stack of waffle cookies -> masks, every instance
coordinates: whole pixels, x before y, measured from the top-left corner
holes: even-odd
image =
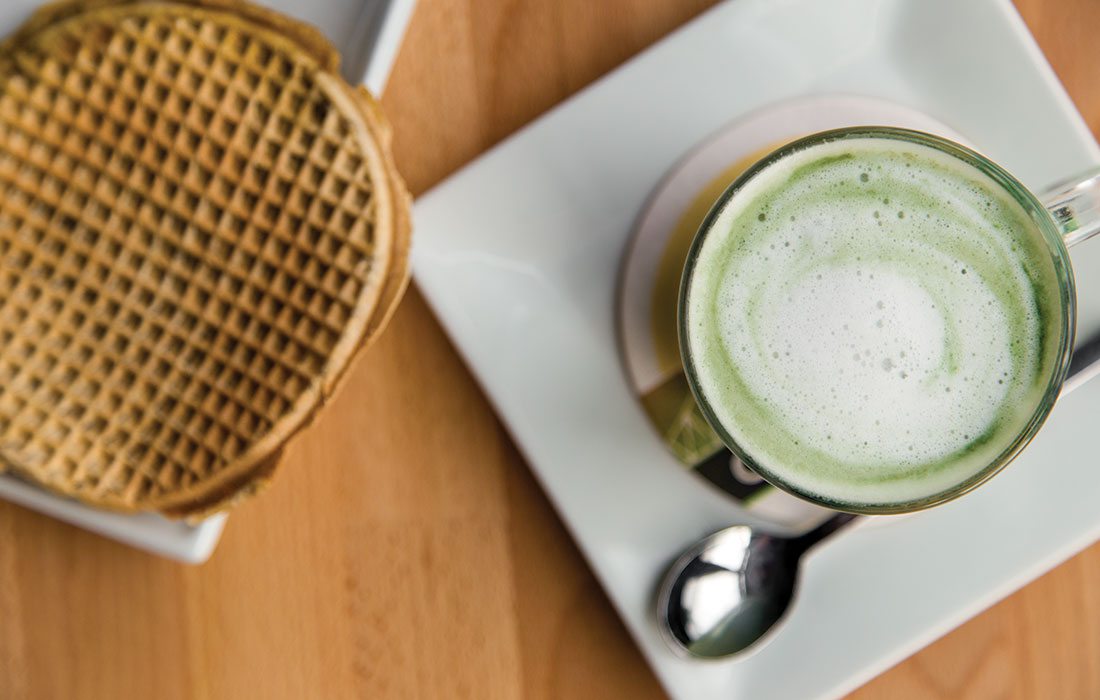
[[[370,94],[345,84],[337,72],[338,55],[316,30],[239,0],[85,0],[46,5],[0,47],[0,469],[101,508],[194,517],[224,508],[269,480],[284,445],[335,391],[352,358],[382,330],[407,284],[409,197],[392,164],[389,129]]]

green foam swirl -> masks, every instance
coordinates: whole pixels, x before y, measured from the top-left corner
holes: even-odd
[[[687,287],[685,334],[696,382],[710,413],[751,461],[781,483],[835,503],[887,503],[919,500],[961,483],[990,464],[1026,430],[1058,368],[1066,319],[1065,276],[1035,217],[998,184],[971,164],[927,146],[871,137],[828,142],[795,152],[759,172],[722,205],[698,248]]]

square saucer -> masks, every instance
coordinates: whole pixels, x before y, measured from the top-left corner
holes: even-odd
[[[743,658],[705,663],[676,657],[660,640],[652,610],[654,581],[675,555],[700,536],[734,522],[760,522],[679,466],[650,427],[623,374],[615,336],[616,273],[636,217],[659,180],[684,153],[733,119],[778,101],[814,94],[859,94],[910,106],[952,127],[1036,190],[1100,164],[1100,150],[1008,0],[835,0],[734,0],[714,8],[514,136],[419,200],[413,258],[415,279],[497,409],[667,691],[677,698],[831,698],[853,689],[1100,537],[1100,512],[1094,506],[1100,483],[1091,431],[1100,409],[1100,381],[1087,383],[1062,398],[1040,435],[1006,472],[969,496],[929,511],[847,531],[819,548],[805,562],[801,590],[787,623],[766,646]],[[1079,339],[1086,340],[1100,332],[1100,242],[1072,251],[1079,287]]]
[[[378,95],[383,90],[415,5],[415,0],[319,0],[312,2],[301,0],[260,0],[262,4],[310,23],[322,31],[340,51],[343,63],[342,70],[346,78],[354,84],[361,82]],[[167,519],[155,514],[122,514],[104,511],[47,492],[12,476],[0,473],[0,499],[7,500],[101,535],[150,552],[189,563],[201,563],[211,555],[220,537],[226,518],[223,513],[194,524]],[[41,0],[8,0],[0,5],[0,37],[11,33],[41,4]]]

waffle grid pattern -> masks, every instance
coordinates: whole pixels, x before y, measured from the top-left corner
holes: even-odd
[[[370,300],[387,251],[375,228],[372,176],[352,127],[316,82],[310,60],[256,34],[186,10],[149,12],[130,7],[123,16],[69,19],[49,28],[10,57],[13,67],[0,88],[0,455],[7,464],[53,486],[118,507],[142,507],[201,483],[241,457],[322,381],[331,353],[364,299]]]

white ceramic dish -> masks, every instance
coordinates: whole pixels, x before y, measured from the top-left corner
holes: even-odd
[[[1100,474],[1094,432],[1100,409],[1100,381],[1084,384],[1061,400],[1038,438],[1008,470],[972,495],[929,511],[845,532],[808,559],[800,599],[784,629],[763,650],[741,659],[705,664],[675,657],[658,637],[651,608],[655,577],[678,551],[702,534],[747,517],[723,495],[679,468],[657,438],[629,390],[617,353],[614,320],[616,272],[632,224],[659,179],[688,149],[732,119],[765,105],[806,94],[836,93],[874,96],[917,108],[953,128],[1037,189],[1100,163],[1100,151],[1008,0],[732,0],[696,20],[513,137],[417,202],[414,277],[492,400],[667,690],[677,698],[828,698],[852,689],[1100,537]],[[1080,296],[1079,333],[1083,339],[1100,332],[1100,243],[1074,249]]]
[[[269,0],[262,3],[315,25],[331,39],[343,56],[342,72],[353,83],[363,83],[376,94],[382,93],[415,4],[414,0]],[[164,556],[192,563],[205,561],[216,546],[226,519],[224,515],[215,516],[193,526],[154,515],[124,515],[100,511],[45,492],[10,476],[0,474],[0,497],[118,541]],[[0,5],[0,36],[10,33],[40,4],[40,0],[7,0]]]

